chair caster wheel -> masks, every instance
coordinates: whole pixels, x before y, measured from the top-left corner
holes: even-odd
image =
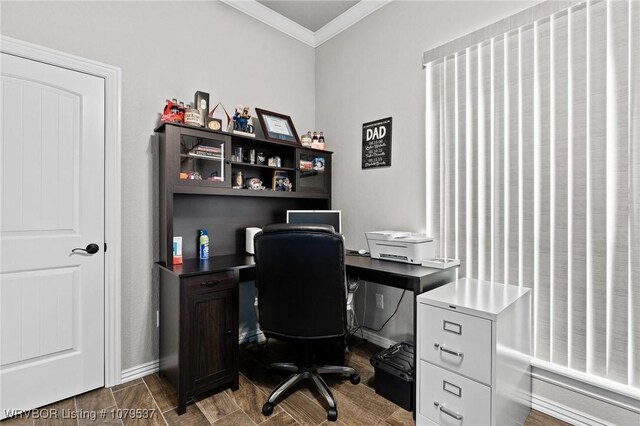
[[[262,414],[266,416],[270,416],[273,413],[274,409],[274,405],[270,403],[265,403],[262,408]]]
[[[337,421],[338,416],[337,409],[333,408],[328,409],[328,413],[327,417],[328,421]]]
[[[349,378],[351,383],[355,385],[359,384],[361,380],[360,375],[358,374],[351,374]]]

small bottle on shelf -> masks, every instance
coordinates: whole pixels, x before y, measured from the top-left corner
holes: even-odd
[[[311,147],[315,149],[318,149],[319,147],[319,141],[318,134],[317,132],[313,132],[313,135]]]
[[[319,132],[318,143],[318,149],[325,150],[326,148],[325,140],[323,132]]]

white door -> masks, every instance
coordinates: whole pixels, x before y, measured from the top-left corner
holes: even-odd
[[[11,415],[11,410],[28,410],[103,386],[104,376],[104,79],[97,77],[1,53],[0,122],[0,419]],[[72,252],[73,248],[85,248],[92,242],[98,246],[98,253]]]

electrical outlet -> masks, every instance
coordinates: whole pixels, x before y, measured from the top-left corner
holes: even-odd
[[[159,327],[160,320],[159,311],[158,309],[156,312],[156,327]]]
[[[383,295],[378,293],[376,295],[376,307],[380,309],[384,309],[384,304]]]

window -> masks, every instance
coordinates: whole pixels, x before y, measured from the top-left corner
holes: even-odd
[[[640,2],[598,1],[580,4],[426,64],[427,134],[427,230],[435,237],[442,256],[461,258],[460,275],[492,281],[525,286],[533,288],[533,353],[537,359],[634,387],[640,387]]]

